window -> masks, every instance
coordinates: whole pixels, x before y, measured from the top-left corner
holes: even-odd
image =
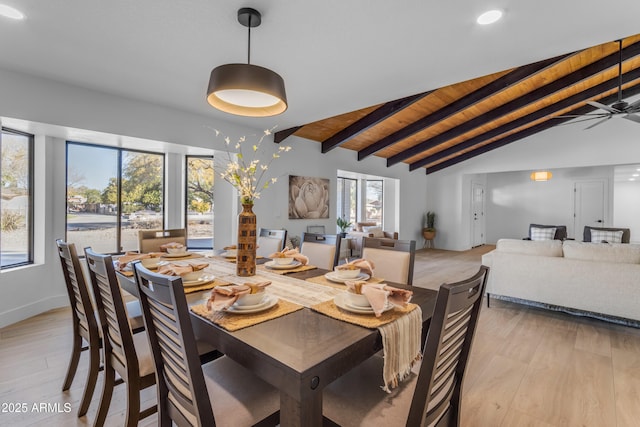
[[[34,139],[33,135],[2,128],[0,134],[0,234],[0,267],[1,269],[33,263],[33,151]]]
[[[366,200],[365,211],[365,222],[375,222],[379,225],[382,225],[383,213],[383,180],[366,180],[366,192],[365,196]]]
[[[348,222],[355,224],[357,221],[357,193],[358,181],[357,179],[338,177],[337,180],[337,191],[338,195],[337,212],[337,218],[343,218]]]
[[[200,249],[212,249],[214,236],[213,226],[214,214],[214,200],[213,196],[214,176],[214,161],[213,157],[186,156],[186,201],[187,235],[188,247]]]
[[[159,154],[78,143],[67,142],[67,241],[75,244],[80,248],[90,246],[97,252],[112,253],[138,249],[138,231],[145,229],[162,229],[164,222],[163,212],[164,202],[164,154]]]

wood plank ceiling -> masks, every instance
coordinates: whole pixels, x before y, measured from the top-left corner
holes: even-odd
[[[609,105],[618,100],[619,68],[620,50],[618,40],[601,45],[404,98],[350,112],[278,132],[273,140],[278,143],[292,135],[320,142],[323,154],[339,146],[358,152],[358,161],[372,155],[387,159],[387,167],[404,162],[412,171],[424,168],[427,174],[438,171],[478,155],[572,120],[572,115],[599,114],[605,112],[587,104],[587,100]],[[640,94],[640,34],[623,39],[622,45],[622,99]],[[584,128],[594,123],[594,121],[570,125]],[[597,116],[585,116],[584,119],[597,119]]]

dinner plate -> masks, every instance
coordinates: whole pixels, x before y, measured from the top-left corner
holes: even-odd
[[[165,253],[161,256],[164,258],[183,258],[188,257],[192,255],[192,253],[188,252],[184,252],[186,253],[176,253],[172,254],[168,253]]]
[[[241,306],[233,305],[227,308],[227,312],[238,314],[248,314],[260,312],[271,308],[277,304],[279,300],[277,297],[270,295],[266,295],[262,303],[260,304],[249,306]]]
[[[237,258],[237,252],[235,253],[231,253],[224,251],[226,252],[221,253],[221,256],[228,258]]]
[[[368,274],[364,273],[360,273],[357,277],[353,278],[347,278],[347,279],[339,277],[335,272],[329,272],[324,275],[327,279],[333,282],[342,283],[344,284],[346,281],[353,280],[367,280],[371,277]]]
[[[183,281],[183,286],[186,287],[199,286],[208,284],[214,281],[215,277],[211,275],[206,275],[199,278],[201,279],[190,281]]]
[[[290,264],[276,264],[274,260],[270,261],[269,261],[264,264],[267,268],[279,270],[284,270],[293,269],[298,267],[303,264],[299,261],[295,260]]]
[[[373,308],[369,307],[363,307],[354,305],[349,302],[348,297],[346,293],[341,293],[334,298],[334,303],[340,308],[353,313],[360,314],[374,314]],[[383,311],[383,313],[393,308],[393,305],[388,302]]]

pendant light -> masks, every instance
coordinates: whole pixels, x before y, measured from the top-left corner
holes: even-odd
[[[248,47],[247,64],[229,64],[218,66],[212,70],[208,87],[207,98],[208,103],[219,110],[236,115],[255,117],[265,117],[279,114],[287,110],[287,102],[283,78],[270,69],[250,64],[251,28],[259,26],[261,22],[261,15],[257,10],[250,8],[240,8],[238,12],[238,20],[240,24],[248,28]]]

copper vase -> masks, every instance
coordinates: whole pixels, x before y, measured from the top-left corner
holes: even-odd
[[[242,204],[243,210],[238,216],[238,232],[237,247],[236,270],[237,276],[251,276],[255,275],[256,269],[256,254],[257,238],[256,225],[257,223],[255,214],[252,210],[253,204]]]

